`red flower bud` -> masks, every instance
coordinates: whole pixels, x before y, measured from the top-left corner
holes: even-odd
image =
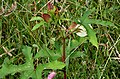
[[[42,18],[47,22],[49,22],[51,17],[49,14],[42,14]]]

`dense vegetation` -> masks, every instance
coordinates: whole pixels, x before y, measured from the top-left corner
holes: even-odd
[[[1,0],[0,3],[0,78],[5,79],[30,79],[28,78],[37,79],[46,79],[49,73],[55,71],[56,75],[54,79],[119,79],[120,77],[120,4],[119,0],[49,0],[51,1],[45,0]],[[80,27],[82,28],[77,28],[77,26]]]

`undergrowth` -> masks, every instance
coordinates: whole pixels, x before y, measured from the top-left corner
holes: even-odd
[[[55,10],[57,7],[58,11],[54,11],[50,13],[47,8],[47,4],[48,0],[16,0],[16,2],[12,0],[1,0],[0,3],[0,60],[0,78],[7,79],[20,79],[18,78],[27,79],[31,78],[34,79],[46,79],[49,73],[53,71],[57,73],[54,79],[65,79],[65,70],[66,72],[67,79],[120,79],[120,74],[119,70],[120,68],[120,15],[119,17],[120,11],[120,4],[119,0],[66,0],[62,0],[59,2],[54,2]],[[87,31],[87,36],[83,37],[78,36],[76,32],[65,30],[74,22],[83,25]],[[40,20],[43,13],[51,15],[50,22],[46,22],[45,19]],[[64,59],[62,55],[62,52],[66,52],[66,58]],[[66,50],[64,51],[64,48],[62,48],[64,45],[63,39],[65,39],[65,46]],[[87,24],[91,24],[92,28],[87,28],[90,26]],[[64,10],[61,13],[60,10]],[[38,25],[36,28],[36,23]],[[42,22],[42,24],[38,24]]]

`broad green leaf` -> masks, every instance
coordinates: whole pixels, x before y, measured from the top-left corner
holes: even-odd
[[[84,24],[99,24],[105,26],[115,26],[114,23],[110,22],[111,21],[106,21],[94,19],[89,19],[88,17],[95,9],[94,8],[91,10],[86,11],[82,17],[80,19],[81,23]]]
[[[42,79],[42,71],[45,69],[51,69],[56,70],[57,69],[61,69],[65,67],[65,63],[57,61],[52,61],[54,62],[50,62],[45,64],[39,64],[37,68],[36,69],[36,73],[37,79]]]
[[[42,49],[38,52],[37,53],[34,58],[36,59],[40,57],[49,57],[49,54],[43,49]]]
[[[14,74],[18,72],[21,72],[19,73],[27,71],[30,70],[28,71],[33,71],[34,70],[33,59],[32,61],[31,47],[25,46],[24,46],[22,51],[25,56],[26,60],[26,62],[24,64],[20,65],[14,65],[10,63],[11,61],[7,58],[5,59],[3,65],[2,63],[2,68],[0,70],[0,78],[2,78],[7,75],[10,74]]]
[[[79,42],[78,41],[73,39],[71,42],[70,48],[70,52],[72,50],[79,45]]]
[[[0,70],[0,78],[1,78],[9,74],[14,74],[18,72],[21,72],[29,70],[32,71],[30,70],[34,70],[34,66],[32,66],[29,62],[28,64],[18,65],[8,64],[2,65],[2,68]]]
[[[23,72],[22,71],[20,78],[21,79],[28,79],[33,76],[32,75],[34,72],[34,70],[27,70]]]
[[[42,72],[44,69],[45,67],[46,69],[46,64],[39,64],[36,69],[36,79],[42,79]]]
[[[49,53],[44,49],[42,49],[38,52],[37,53],[34,58],[36,59],[40,57],[49,57],[53,59],[51,60],[56,60],[62,56],[55,50],[51,50],[47,49],[50,53]],[[55,52],[56,52],[56,53],[55,54]]]
[[[35,25],[32,30],[33,31],[37,29],[41,26],[45,24],[44,23],[46,22],[42,21],[41,22]]]
[[[45,68],[50,69],[56,70],[57,69],[61,69],[65,67],[65,63],[57,61],[52,61],[54,62],[47,63],[47,67]]]
[[[40,20],[44,21],[45,20],[41,17],[32,17],[30,21]]]

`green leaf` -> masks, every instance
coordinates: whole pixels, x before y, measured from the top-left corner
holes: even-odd
[[[25,56],[27,62],[31,61],[32,63],[32,57],[31,50],[32,48],[28,46],[23,46],[23,47],[22,51]]]
[[[53,61],[45,64],[39,64],[37,68],[36,69],[36,73],[37,79],[42,79],[42,71],[45,69],[54,69],[52,70],[60,69],[64,68],[66,66],[65,63],[57,61]]]
[[[105,21],[93,19],[87,19],[86,18],[85,23],[90,24],[99,24],[105,26],[115,26],[114,23],[113,23],[109,21]]]
[[[52,60],[56,60],[62,56],[57,52],[57,50],[51,50],[47,48],[46,49],[41,49],[39,52],[37,52],[37,54],[35,55],[35,57],[34,57],[36,59],[40,57],[49,57],[50,59],[52,59]],[[46,50],[48,50],[46,51]],[[47,52],[47,51],[49,51]],[[48,53],[49,52],[49,53]],[[56,53],[55,53],[56,52]]]
[[[42,72],[46,66],[46,64],[39,64],[36,69],[36,76],[37,78],[35,79],[42,79]]]
[[[92,28],[89,27],[91,26],[87,25],[91,23],[87,23],[90,21],[88,17],[95,9],[94,7],[92,10],[90,10],[86,11],[82,17],[80,19],[81,22],[77,22],[83,25],[87,31],[88,37],[89,37],[89,41],[95,46],[97,47],[98,50],[98,44],[96,36],[96,34]]]
[[[33,31],[37,29],[41,26],[45,24],[44,23],[46,22],[42,21],[41,22],[35,25],[32,30]]]
[[[34,58],[36,59],[40,57],[49,57],[49,54],[43,49],[42,49],[38,52],[37,53]]]
[[[93,45],[97,47],[98,50],[98,44],[96,34],[92,28],[91,29],[89,25],[84,23],[85,24],[83,24],[86,29],[88,34],[89,40]]]
[[[22,73],[21,72],[29,71],[33,71],[34,70],[33,59],[32,61],[31,47],[25,46],[24,46],[22,50],[22,51],[25,56],[26,60],[25,64],[19,65],[15,65],[11,64],[11,61],[7,58],[5,59],[3,65],[2,63],[2,68],[0,70],[0,78],[2,78],[7,75],[10,74],[14,74],[18,72]]]
[[[88,10],[86,11],[80,19],[80,20],[82,23],[86,21],[84,20],[87,19],[90,14],[94,11],[95,11],[95,8],[94,8],[90,10]]]
[[[40,17],[32,17],[30,21],[40,20],[44,21],[44,19]]]
[[[28,79],[33,76],[32,75],[34,72],[34,70],[27,70],[23,72],[22,71],[20,78],[21,79]],[[34,73],[34,75],[35,75],[35,74]]]
[[[65,67],[65,63],[57,61],[53,61],[49,63],[47,63],[47,67],[45,68],[50,69],[56,70],[57,69],[61,69]]]

